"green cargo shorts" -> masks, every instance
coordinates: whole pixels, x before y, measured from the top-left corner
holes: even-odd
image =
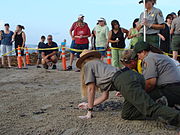
[[[146,35],[146,42],[150,44],[151,45],[156,46],[154,47],[160,48],[159,41],[159,36],[157,35]],[[139,38],[138,41],[143,41],[144,40],[144,36],[142,35],[139,37],[137,38]]]
[[[180,50],[180,35],[174,35],[172,39],[172,51],[176,51]]]

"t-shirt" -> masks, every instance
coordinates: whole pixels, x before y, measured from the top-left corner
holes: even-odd
[[[12,40],[12,37],[14,33],[15,32],[10,31],[7,35],[3,30],[2,32],[2,37],[1,44],[6,45],[12,45],[12,41],[11,43]]]
[[[85,69],[84,67],[85,72],[84,76],[85,80],[85,84],[88,85],[90,83],[95,83],[97,87],[101,89],[101,91],[109,91],[113,90],[111,80],[112,82],[112,78],[114,75],[118,70],[118,68],[116,68],[103,62],[100,60],[94,60],[90,61],[85,64]]]
[[[94,29],[94,30],[96,33],[96,47],[105,47],[106,43],[107,43],[109,30],[108,26],[106,26],[106,25],[102,27],[103,26],[97,25]]]
[[[39,42],[38,47],[38,49],[42,49],[46,44],[43,42]],[[43,51],[41,50],[37,51],[40,53]]]
[[[143,73],[145,80],[147,80],[153,78],[157,78],[157,86],[162,86],[160,85],[175,83],[180,82],[180,74],[179,70],[175,64],[170,58],[171,57],[162,54],[152,53],[154,52],[149,52],[149,53],[145,58],[143,61],[142,65]]]
[[[146,18],[148,23],[151,24],[164,24],[165,22],[164,23],[164,18],[161,10],[157,8],[153,7],[151,11],[150,11],[148,14],[146,10]],[[146,34],[158,34],[160,30],[156,30],[156,29],[146,27]],[[140,17],[139,24],[142,24],[142,22],[144,18],[144,13],[145,12],[141,13]],[[142,27],[140,31],[140,33],[144,33],[144,27]]]
[[[180,34],[180,15],[179,17],[175,18],[172,23],[171,28],[175,30],[174,33],[175,34]]]
[[[70,29],[70,31],[74,31],[78,26],[77,22],[74,22]],[[87,23],[83,23],[86,25],[87,25]]]
[[[49,48],[55,48],[59,46],[54,42],[52,42],[52,45],[48,45],[48,43],[45,44],[41,47],[46,49]],[[59,52],[58,51],[58,49],[55,49],[51,50],[44,50],[40,51],[45,53],[45,55],[48,55],[54,52],[55,51]]]
[[[88,25],[84,25],[83,27],[79,27],[79,25],[74,31],[74,36],[82,36],[80,35],[84,36],[88,36],[86,35],[91,36],[91,33],[89,28]],[[88,44],[89,42],[88,38],[84,38],[80,39],[81,38],[76,38],[75,41],[76,44]]]
[[[135,46],[135,45],[138,41],[138,37],[133,37],[130,41],[130,46]],[[133,28],[132,27],[130,35],[135,35],[139,33],[137,29]]]

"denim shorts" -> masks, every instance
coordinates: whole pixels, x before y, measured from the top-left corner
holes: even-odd
[[[73,40],[71,45],[71,49],[83,50],[88,49],[89,49],[89,44],[75,44],[75,41]],[[69,51],[73,54],[77,53],[75,54],[77,54],[77,58],[81,57],[80,56],[81,52]]]
[[[105,50],[105,47],[96,47],[97,52],[98,50]],[[102,56],[106,56],[106,51],[99,51],[100,52]]]
[[[2,43],[1,48],[1,56],[7,53],[9,53],[7,56],[12,56],[12,53],[10,53],[9,52],[13,51],[12,50],[12,45],[3,45]]]

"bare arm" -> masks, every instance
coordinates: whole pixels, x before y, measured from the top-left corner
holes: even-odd
[[[125,39],[128,37],[129,31],[126,29],[122,28],[122,32],[125,33]]]
[[[25,47],[26,37],[25,33],[23,31],[22,35],[23,41],[22,47]]]
[[[57,51],[54,51],[50,54],[46,56],[49,57],[50,57],[57,54]]]
[[[175,29],[171,28],[170,33],[172,36],[174,34],[174,30]]]
[[[148,92],[149,92],[155,88],[157,81],[157,79],[156,78],[153,78],[146,80],[146,86],[145,91]]]

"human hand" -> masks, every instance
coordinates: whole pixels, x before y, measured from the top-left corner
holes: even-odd
[[[164,36],[161,37],[161,38],[164,42],[166,40]]]
[[[151,28],[152,24],[149,24],[147,20],[147,19],[144,18],[142,21],[142,25],[144,25],[150,28]]]
[[[87,115],[83,116],[79,116],[80,119],[91,119],[92,117],[92,112],[88,111]]]
[[[83,35],[80,35],[79,38],[82,39],[83,37]]]
[[[78,106],[79,109],[87,110],[88,108],[88,103],[84,102],[82,104],[81,102]]]
[[[116,95],[118,97],[122,97],[122,94],[119,92],[117,92]]]

